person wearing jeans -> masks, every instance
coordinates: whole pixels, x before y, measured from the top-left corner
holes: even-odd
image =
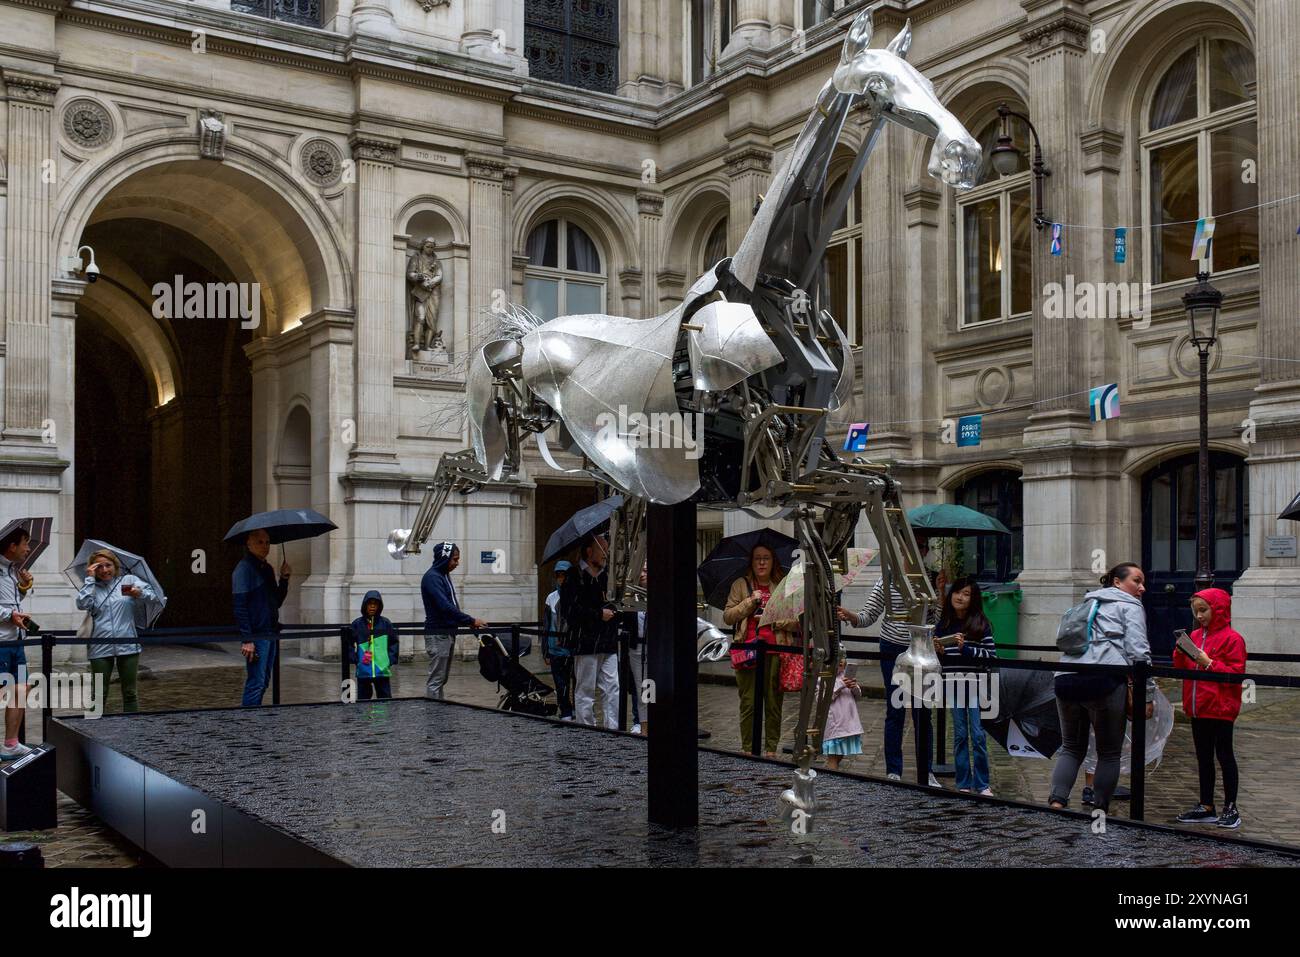
[[[20,568],[30,552],[30,533],[20,525],[10,532],[0,543],[0,697],[4,697],[4,726],[3,743],[0,747],[0,760],[16,760],[32,750],[18,740],[18,731],[22,723],[27,692],[26,677],[27,664],[23,641],[30,617],[21,610],[22,597],[33,581],[31,574]]]
[[[581,542],[578,574],[568,576],[561,589],[560,613],[568,628],[568,645],[572,653],[575,676],[575,719],[580,723],[595,727],[595,697],[598,691],[602,702],[601,727],[618,729],[619,666],[618,661],[618,633],[614,607],[606,601],[608,574],[606,569],[607,545],[603,535],[589,535]]]
[[[944,597],[940,621],[935,631],[936,651],[944,667],[946,704],[952,715],[954,738],[954,758],[957,790],[992,796],[986,740],[980,717],[978,682],[974,673],[963,669],[961,665],[994,658],[996,649],[991,625],[984,613],[980,586],[973,576],[965,576],[957,579]]]
[[[234,616],[242,638],[241,651],[246,660],[246,680],[241,703],[244,708],[260,706],[271,675],[279,641],[271,637],[280,631],[278,612],[287,595],[291,570],[287,562],[281,564],[278,584],[274,571],[266,560],[271,544],[268,532],[264,529],[255,529],[246,536],[246,553],[232,573],[232,585]]]
[[[485,622],[461,611],[450,575],[459,565],[460,551],[452,542],[440,542],[433,549],[433,563],[422,578],[421,591],[425,614],[425,648],[429,658],[429,668],[426,686],[426,697],[433,700],[443,700],[445,686],[448,680],[457,629],[470,626],[480,630],[486,627]]]
[[[555,566],[553,574],[556,587],[548,595],[544,604],[543,662],[550,668],[555,687],[560,716],[561,720],[572,720],[574,716],[571,689],[573,665],[570,652],[562,645],[567,629],[559,613],[560,591],[572,567],[569,561],[558,561]]]
[[[1090,725],[1095,735],[1098,759],[1094,782],[1094,807],[1107,811],[1118,781],[1127,716],[1128,686],[1123,673],[1093,672],[1058,672],[1054,681],[1063,742],[1052,775],[1049,805],[1059,809],[1067,807],[1079,768],[1087,752]],[[1128,666],[1139,660],[1151,662],[1142,597],[1145,587],[1143,570],[1134,563],[1121,563],[1101,577],[1102,588],[1088,593],[1084,598],[1097,602],[1089,629],[1088,644],[1076,655],[1061,654],[1060,663]],[[1152,717],[1155,682],[1153,677],[1147,683],[1146,718]]]

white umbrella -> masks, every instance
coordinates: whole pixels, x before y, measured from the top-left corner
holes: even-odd
[[[135,604],[136,625],[142,628],[151,628],[165,607],[167,599],[155,575],[142,557],[102,541],[89,539],[84,542],[72,563],[63,570],[73,586],[79,589],[87,576],[88,559],[95,551],[106,550],[117,556],[123,575],[130,574],[148,583],[158,598],[151,600],[142,599]]]

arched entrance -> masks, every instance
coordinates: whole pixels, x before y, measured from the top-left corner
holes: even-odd
[[[254,376],[246,348],[258,336],[275,336],[325,306],[347,285],[346,273],[328,255],[321,225],[309,230],[300,210],[302,198],[230,163],[168,158],[123,177],[95,199],[88,188],[79,202],[91,206],[78,235],[69,216],[68,235],[93,248],[101,271],[98,281],[87,286],[76,308],[75,361],[74,539],[99,538],[146,556],[170,597],[162,626],[221,624],[230,622],[229,575],[240,549],[221,541],[229,526],[257,508],[278,506],[280,477],[296,486],[306,440],[294,429],[288,476],[276,476],[277,459],[254,448]],[[277,404],[288,400],[267,389],[261,393]],[[185,295],[179,302],[172,295],[179,284]]]
[[[1142,562],[1146,575],[1147,590],[1144,599],[1147,611],[1148,633],[1154,653],[1167,654],[1172,650],[1175,630],[1195,627],[1189,608],[1197,566],[1197,531],[1199,526],[1198,457],[1194,452],[1165,461],[1147,472],[1142,478]],[[1216,586],[1228,591],[1247,566],[1249,551],[1249,489],[1245,459],[1228,452],[1211,452],[1209,502],[1210,560]]]

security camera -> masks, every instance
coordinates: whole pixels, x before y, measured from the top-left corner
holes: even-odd
[[[87,245],[82,245],[75,256],[65,257],[63,261],[65,270],[70,273],[83,273],[88,281],[92,283],[96,281],[100,273],[99,268],[96,263],[93,249]],[[82,257],[83,252],[89,253],[89,264],[84,263]]]

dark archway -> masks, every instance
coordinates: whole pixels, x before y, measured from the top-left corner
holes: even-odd
[[[92,224],[84,232],[84,242],[111,253],[104,261],[115,263],[83,297],[76,325],[76,539],[98,538],[146,556],[170,599],[160,626],[216,625],[230,620],[229,571],[237,550],[221,542],[228,527],[251,511],[251,372],[243,347],[253,335],[235,318],[154,318],[150,291],[156,282],[228,282],[235,278],[211,249],[188,233],[157,221],[125,218]],[[175,397],[157,394],[123,323],[154,323],[174,358]]]
[[[962,539],[965,573],[975,575],[980,582],[1008,582],[1014,580],[1023,568],[1023,486],[1020,472],[1008,469],[992,469],[973,476],[955,490],[954,503],[996,518],[1011,531],[1011,535],[982,536]]]

